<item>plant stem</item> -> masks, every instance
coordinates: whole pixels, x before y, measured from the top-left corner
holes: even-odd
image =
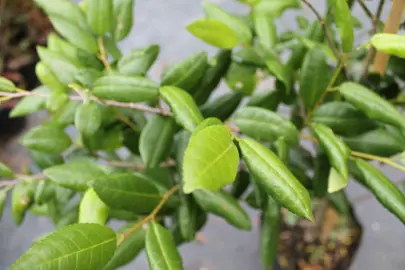
[[[103,41],[103,38],[101,37],[98,38],[98,43],[99,51],[100,53],[99,58],[102,62],[109,74],[112,70],[110,65],[107,59],[107,58]]]
[[[364,0],[358,0],[359,3],[362,8],[366,14],[370,19],[373,19],[374,16],[373,15],[369,8],[368,9],[366,2],[365,4]]]
[[[388,158],[382,157],[360,152],[352,151],[351,154],[354,157],[364,158],[365,159],[379,161],[386,164],[396,168],[400,170],[405,171],[405,167],[402,166],[396,163],[390,159]]]
[[[159,203],[151,213],[139,222],[136,224],[130,229],[122,234],[121,235],[117,245],[118,246],[130,235],[136,230],[148,222],[154,220],[156,216],[161,209],[170,197],[179,190],[179,185],[176,185],[164,194],[163,195],[161,200]]]
[[[13,187],[19,183],[25,181],[35,181],[40,180],[44,178],[44,175],[42,174],[30,175],[20,175],[16,174],[17,178],[12,180],[5,180],[0,181],[0,188],[5,187],[9,189]]]

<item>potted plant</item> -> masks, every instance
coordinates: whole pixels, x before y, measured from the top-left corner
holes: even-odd
[[[76,5],[67,0],[35,0],[47,14],[57,32],[48,36],[47,47],[37,47],[40,60],[36,67],[37,75],[43,85],[30,92],[17,87],[4,77],[0,81],[0,95],[6,100],[24,97],[11,113],[15,118],[44,109],[49,111],[50,119],[22,136],[21,143],[28,148],[39,173],[16,174],[2,164],[0,173],[9,180],[0,182],[2,203],[11,195],[12,215],[17,225],[22,223],[26,213],[49,216],[55,224],[55,231],[37,241],[10,269],[41,267],[49,269],[115,269],[130,262],[145,248],[150,269],[182,269],[182,259],[175,247],[194,239],[206,222],[208,213],[215,214],[240,230],[251,230],[252,222],[241,205],[243,201],[260,211],[260,251],[264,269],[273,269],[275,260],[284,269],[347,269],[359,244],[362,232],[344,191],[350,179],[361,182],[383,206],[405,224],[405,196],[390,180],[368,161],[373,160],[405,170],[392,156],[404,151],[405,118],[399,111],[403,100],[397,84],[404,77],[399,67],[405,54],[404,37],[392,34],[376,34],[376,26],[368,43],[354,46],[354,29],[357,23],[350,13],[350,4],[345,1],[329,1],[326,16],[321,15],[309,1],[240,1],[250,6],[251,12],[245,16],[230,14],[212,3],[203,2],[205,17],[189,24],[185,29],[205,42],[220,49],[210,60],[205,52],[199,52],[167,68],[158,83],[148,78],[147,73],[159,54],[159,46],[153,45],[135,49],[124,56],[115,45],[129,34],[133,21],[132,0],[88,0]],[[297,8],[306,4],[318,17],[313,22],[297,16],[300,31],[278,33],[274,22],[286,9]],[[384,76],[369,71],[374,52],[394,54]],[[231,90],[215,99],[209,98],[223,79]],[[275,78],[274,89],[262,91],[254,90],[266,78]],[[116,231],[107,226],[110,219],[126,220],[128,224]],[[382,7],[372,18],[377,26]],[[73,136],[65,130],[73,125],[77,131]],[[289,53],[286,60],[281,60],[283,53]]]

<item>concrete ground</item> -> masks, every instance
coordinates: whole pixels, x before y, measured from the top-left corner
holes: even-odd
[[[189,22],[203,16],[203,12],[200,6],[200,0],[174,0],[170,1],[156,0],[140,1],[136,2],[135,15],[135,27],[130,37],[121,44],[124,51],[128,51],[132,48],[153,43],[162,45],[160,60],[151,73],[154,78],[158,78],[163,66],[177,61],[200,49],[208,50],[212,54],[216,50],[204,44],[189,34],[184,28]],[[204,230],[205,243],[194,243],[181,246],[181,251],[186,270],[257,270],[261,269],[258,246],[258,229],[256,224],[251,232],[241,232],[227,225],[220,219],[212,216]],[[356,203],[355,209],[364,228],[363,241],[351,269],[356,270],[405,270],[405,231],[404,226],[373,199]],[[46,218],[28,216],[20,229],[13,226],[8,206],[0,224],[0,270],[5,269],[11,264],[29,247],[32,240],[51,230],[52,226]],[[244,12],[244,7],[231,0],[215,0],[229,11]],[[278,24],[281,29],[293,29],[297,26],[290,12],[284,16]],[[142,254],[136,261],[124,269],[148,269],[146,257]],[[354,198],[367,192],[355,183],[351,183],[348,189],[349,198]],[[384,168],[385,173],[393,179],[401,179],[398,171],[388,168]],[[356,7],[356,17],[366,25],[370,24],[360,9]],[[323,0],[312,0],[313,5],[318,8],[323,9]],[[249,210],[252,219],[256,220],[257,215],[255,211]],[[371,8],[375,11],[376,1],[366,1],[371,3]],[[313,18],[312,14],[307,10],[303,13],[309,17]],[[387,8],[383,13],[387,15]]]

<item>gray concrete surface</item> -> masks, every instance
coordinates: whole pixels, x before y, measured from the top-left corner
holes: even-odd
[[[130,37],[120,44],[125,52],[132,48],[152,43],[160,44],[162,48],[159,62],[152,70],[152,77],[158,78],[163,66],[177,61],[200,49],[204,49],[212,53],[216,50],[202,43],[184,30],[186,24],[204,15],[199,5],[201,0],[139,0],[136,5],[135,12],[135,27]],[[220,219],[212,216],[204,231],[205,243],[193,243],[182,246],[181,250],[186,270],[261,270],[258,248],[258,230],[255,222],[254,229],[250,232],[241,232],[229,226]],[[364,226],[364,234],[363,241],[352,268],[354,270],[405,270],[405,228],[400,222],[378,204],[373,198],[356,204],[355,208],[360,220]],[[11,221],[9,209],[7,208],[0,226],[0,269],[11,264],[29,247],[32,240],[51,230],[52,226],[46,218],[28,217],[20,228],[16,228]],[[215,0],[229,11],[244,12],[244,7],[232,0]],[[294,29],[296,25],[291,13],[285,15],[278,23],[280,29]],[[146,258],[143,254],[132,264],[124,269],[148,269]],[[365,190],[352,182],[348,189],[348,193],[351,198],[364,194]],[[389,168],[383,168],[389,177],[395,180],[402,176],[399,172]],[[356,15],[365,25],[369,25],[368,21],[360,9],[356,7]],[[310,1],[318,8],[322,9],[324,0]],[[252,219],[257,221],[257,215],[255,211],[249,210]],[[371,3],[372,9],[375,10],[376,1],[366,1]],[[312,15],[307,9],[304,14],[312,19]],[[383,14],[388,14],[386,9]]]

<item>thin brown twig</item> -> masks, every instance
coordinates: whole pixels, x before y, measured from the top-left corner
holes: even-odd
[[[10,180],[1,180],[0,183],[0,188],[5,187],[13,187],[19,183],[25,181],[35,181],[40,180],[44,178],[44,175],[42,174],[36,174],[34,175],[16,175],[17,177],[16,179]]]
[[[112,70],[110,65],[107,59],[107,58],[103,41],[103,38],[101,37],[98,38],[98,42],[99,54],[100,52],[99,58],[102,62],[108,72],[111,73]]]
[[[130,229],[122,234],[121,235],[118,242],[118,246],[130,235],[136,230],[148,222],[154,220],[156,216],[161,209],[171,196],[179,190],[179,185],[176,185],[164,194],[163,195],[161,200],[159,203],[151,213],[139,222],[136,224]]]
[[[358,0],[359,3],[362,8],[366,14],[370,19],[373,19],[374,16],[373,15],[369,8],[368,9],[366,2],[365,4],[364,0]]]

